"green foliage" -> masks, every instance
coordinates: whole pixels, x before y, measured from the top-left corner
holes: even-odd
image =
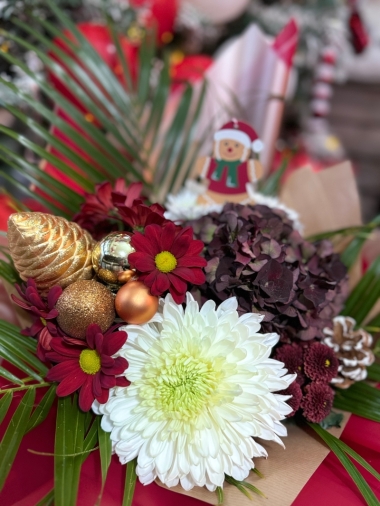
[[[230,476],[226,475],[225,476],[225,481],[230,484],[236,487],[240,492],[244,494],[247,498],[252,499],[250,492],[252,492],[262,497],[266,496],[256,487],[250,483],[246,481],[241,481],[237,480]]]
[[[367,234],[373,230],[380,225],[380,215],[379,215],[367,225],[365,226],[367,229],[363,235],[354,238],[351,242],[345,249],[341,256],[342,261],[347,267],[351,267],[357,259],[364,244],[368,237]]]
[[[29,417],[33,407],[35,396],[35,389],[29,389],[20,402],[15,412],[10,421],[7,429],[0,444],[0,453],[2,460],[2,464],[0,468],[0,489],[2,488],[11,468],[13,462],[27,427],[29,419]],[[9,403],[9,398],[7,398],[5,402]]]
[[[86,191],[92,191],[95,184],[107,179],[113,181],[118,177],[124,177],[128,182],[142,180],[153,199],[163,200],[167,192],[180,185],[191,169],[188,154],[193,144],[193,136],[204,95],[204,88],[196,93],[190,84],[186,86],[173,111],[168,59],[164,58],[161,69],[154,58],[156,52],[154,34],[148,34],[141,46],[138,59],[138,79],[133,82],[130,64],[123,52],[117,27],[108,16],[107,20],[123,72],[123,80],[119,80],[78,30],[73,22],[51,0],[47,0],[46,6],[62,26],[73,34],[73,40],[68,39],[51,21],[33,18],[31,23],[12,18],[14,25],[29,37],[23,37],[3,30],[2,35],[25,50],[34,51],[49,71],[55,74],[97,121],[88,122],[83,114],[42,77],[32,72],[21,59],[8,53],[1,55],[7,62],[23,70],[60,109],[65,111],[81,130],[81,134],[42,103],[0,77],[0,82],[17,96],[39,117],[45,119],[45,124],[38,122],[22,110],[10,104],[5,104],[6,108],[38,137],[38,144],[6,127],[1,127],[1,132],[10,137],[59,169]],[[0,147],[0,157],[18,173],[23,175],[32,184],[42,191],[35,197],[52,212],[70,217],[78,209],[81,199],[65,185],[58,182],[42,171],[37,164],[29,163],[6,147]],[[74,151],[52,133],[49,125],[57,128],[82,151]],[[43,34],[53,37],[59,36],[76,56],[75,60]],[[5,175],[9,182],[28,195],[28,189],[19,185],[14,176]],[[48,146],[52,146],[66,158],[67,162],[49,152]],[[152,72],[155,76],[158,85],[152,86]],[[166,129],[162,128],[164,114]]]
[[[290,160],[289,157],[285,157],[280,166],[273,174],[269,175],[266,179],[259,183],[259,190],[263,195],[270,196],[276,196],[279,192],[280,185],[281,179],[285,172],[287,168],[288,164]]]
[[[351,293],[346,302],[344,310],[342,312],[343,315],[350,316],[355,319],[358,327],[361,326],[380,297],[380,257],[378,257],[371,265]]]
[[[368,380],[378,382],[380,383],[380,365],[379,363],[375,363],[373,364],[367,368],[368,376]]]
[[[58,406],[55,439],[54,472],[54,501],[56,506],[75,506],[77,496],[84,445],[85,427],[84,423],[85,419],[85,413],[78,408],[78,395],[71,396],[58,399]]]
[[[102,485],[100,497],[101,498],[104,488],[106,480],[109,467],[111,462],[112,450],[112,445],[110,437],[110,434],[106,432],[101,428],[100,423],[100,419],[99,417],[98,432],[99,448],[101,465],[102,481]]]
[[[368,419],[380,422],[380,390],[371,386],[364,382],[356,382],[347,389],[337,389],[334,401],[334,407],[345,410]]]
[[[334,413],[336,412],[331,411],[327,417],[321,422],[320,421],[320,426],[324,429],[328,429],[332,427],[338,427],[339,429],[341,423],[343,419],[343,414],[339,413]]]
[[[217,497],[218,503],[216,504],[221,505],[222,505],[224,501],[224,497],[223,488],[221,487],[217,487],[216,490]]]
[[[133,496],[137,478],[136,471],[137,460],[135,459],[131,461],[126,465],[126,474],[124,492],[122,506],[132,506]]]
[[[17,327],[0,319],[0,356],[16,367],[21,371],[38,382],[43,382],[43,378],[47,372],[47,368],[36,356],[37,345],[35,340],[21,335],[19,327]],[[0,376],[4,376],[2,369],[0,369]],[[22,381],[18,379],[17,383],[22,384]]]
[[[336,456],[357,486],[365,501],[368,506],[378,506],[379,502],[370,487],[356,467],[351,461],[348,456],[349,456],[357,462],[380,481],[380,475],[359,455],[344,443],[317,424],[309,424],[327,445]]]

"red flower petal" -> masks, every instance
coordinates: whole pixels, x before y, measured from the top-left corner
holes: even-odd
[[[102,393],[98,396],[96,396],[96,400],[101,404],[105,404],[108,400],[109,396],[109,390],[107,389],[102,389],[101,392]]]
[[[190,240],[186,237],[180,237],[179,239],[175,240],[170,250],[177,260],[184,256],[187,252],[189,248],[190,242]]]
[[[205,258],[197,256],[190,256],[186,255],[178,260],[177,267],[204,267],[208,264]]]
[[[93,374],[93,379],[92,384],[93,394],[95,398],[101,396],[102,392],[101,379],[100,374],[99,372],[94,375]]]
[[[152,256],[148,256],[146,253],[136,252],[137,253],[132,253],[128,256],[128,260],[131,266],[141,272],[150,272],[156,268],[154,260]]]
[[[205,275],[203,271],[199,268],[193,268],[193,269],[186,267],[176,267],[176,268],[171,274],[178,276],[183,279],[187,281],[197,285],[202,284],[205,282]]]
[[[176,233],[176,228],[174,224],[170,222],[163,227],[161,235],[161,251],[171,251],[171,250]]]
[[[116,386],[116,380],[115,376],[107,375],[106,375],[103,373],[100,374],[100,379],[102,388],[107,389],[114,388],[112,387]]]
[[[151,293],[154,295],[160,295],[164,292],[169,289],[170,285],[170,283],[169,279],[167,275],[160,272],[159,272],[154,282],[151,287]]]
[[[88,375],[85,382],[80,390],[79,397],[79,407],[85,412],[90,410],[93,402],[95,399],[92,389],[92,376]]]
[[[156,270],[147,275],[140,276],[139,280],[141,280],[146,286],[151,287],[155,280],[159,271],[157,270],[156,272]],[[156,295],[154,294],[152,293],[152,295]]]
[[[169,291],[173,298],[176,304],[182,304],[185,300],[185,292],[178,292],[172,284],[169,290]]]
[[[64,379],[60,383],[57,388],[56,393],[59,397],[63,397],[69,395],[77,390],[82,387],[86,380],[86,374],[79,369],[80,373],[76,374],[72,374]]]
[[[44,351],[46,354],[46,358],[52,362],[60,363],[63,362],[71,361],[74,359],[71,357],[65,357],[60,354],[53,351],[48,351],[47,353],[45,349]]]
[[[154,256],[160,252],[162,251],[161,241],[161,237],[162,231],[163,230],[162,226],[155,224],[151,224],[153,225],[148,225],[145,229],[145,235],[149,241],[150,243],[150,253]]]
[[[32,336],[36,336],[42,329],[43,331],[44,326],[40,318],[38,318],[38,319],[34,321],[32,325],[29,329],[29,335]]]
[[[104,354],[101,354],[101,368],[103,372],[106,368],[108,369],[111,369],[114,365],[114,359],[110,356],[106,354],[102,353]]]
[[[85,348],[86,346],[84,342],[82,346],[77,345],[73,346],[66,344],[64,340],[58,337],[57,338],[53,338],[51,342],[50,343],[51,348],[58,353],[64,356],[69,357],[79,357],[80,354],[82,350],[81,348]]]
[[[16,295],[11,294],[11,298],[13,301],[15,303],[22,308],[26,310],[30,310],[30,303],[28,303],[25,301],[23,301],[15,296]]]
[[[48,298],[47,300],[49,309],[50,308],[54,308],[55,305],[63,290],[62,289],[60,286],[53,286],[50,290],[48,294]]]
[[[132,247],[137,251],[135,252],[143,252],[151,255],[153,253],[152,250],[152,246],[150,241],[147,236],[144,235],[139,232],[135,232],[132,237],[131,239],[131,243]],[[149,228],[154,226],[155,225],[151,225],[145,228],[146,233]],[[134,254],[132,254],[128,256],[130,257]]]
[[[204,244],[202,241],[198,240],[193,240],[190,245],[188,250],[187,255],[192,256],[194,255],[198,255],[202,252],[204,248]]]
[[[185,293],[187,290],[187,283],[180,278],[175,275],[175,270],[167,275],[170,281],[170,282],[176,293],[181,294]],[[170,293],[172,293],[171,290]]]
[[[76,372],[79,371],[84,375],[85,374],[80,368],[78,360],[67,360],[56,365],[48,371],[48,373],[46,377],[48,381],[55,381],[59,382],[63,380],[71,375],[75,376]]]
[[[123,331],[119,331],[112,333],[109,337],[104,339],[102,353],[110,356],[115,354],[116,352],[120,350],[125,343],[127,339],[127,332]]]
[[[90,349],[95,350],[96,348],[96,338],[97,334],[101,334],[101,330],[98,324],[91,324],[87,327],[86,332],[86,340],[88,345]]]
[[[116,378],[116,384],[117,386],[126,387],[130,385],[130,383],[124,376],[120,376]]]
[[[104,337],[103,339],[103,334],[100,332],[98,332],[95,337],[95,349],[96,349],[98,353],[102,353],[103,345]]]
[[[122,357],[116,357],[118,358],[114,359],[112,367],[103,366],[103,363],[102,366],[102,372],[107,375],[114,375],[112,376],[123,374],[126,369],[127,369],[128,365],[128,363],[126,359]]]

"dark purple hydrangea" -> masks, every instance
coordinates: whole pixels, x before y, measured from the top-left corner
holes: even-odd
[[[259,312],[265,316],[262,326],[264,332],[278,332],[283,342],[292,342],[294,338],[306,341],[322,338],[322,329],[331,325],[332,318],[340,313],[347,290],[347,275],[345,267],[333,250],[330,241],[324,241],[314,244],[307,242],[293,227],[292,222],[283,211],[262,205],[241,205],[232,203],[225,205],[222,213],[213,213],[188,223],[193,227],[196,238],[202,240],[205,244],[204,255],[209,264],[205,267],[207,282],[200,287],[200,295],[204,300],[212,299],[219,303],[232,296],[237,296],[240,313]]]

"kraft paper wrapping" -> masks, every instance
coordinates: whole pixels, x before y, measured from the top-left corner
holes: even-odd
[[[360,201],[355,178],[350,162],[346,161],[327,169],[316,172],[309,166],[297,170],[291,174],[282,186],[279,197],[282,203],[298,212],[301,222],[304,227],[304,236],[307,237],[316,234],[348,227],[358,226],[362,224],[360,205]]]
[[[317,437],[313,431],[307,427],[301,428],[293,420],[288,420],[286,424],[288,431],[288,436],[283,439],[286,447],[285,451],[279,444],[257,439],[266,449],[268,453],[268,459],[260,458],[254,459],[257,468],[265,477],[260,479],[255,473],[251,473],[247,480],[265,494],[265,499],[253,493],[253,502],[233,486],[225,483],[224,490],[224,499],[223,506],[284,506],[290,506],[310,478],[328,454],[330,450]],[[181,486],[170,488],[171,491],[190,496],[212,505],[217,505],[217,496],[206,489],[197,487],[189,492],[184,491]],[[329,432],[337,437],[340,436],[349,418],[350,414],[341,412],[345,415],[341,427],[329,429]],[[158,480],[158,485],[163,486]]]

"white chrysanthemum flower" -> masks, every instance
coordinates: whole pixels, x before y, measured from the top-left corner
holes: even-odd
[[[262,316],[255,314],[238,315],[236,298],[229,298],[216,309],[213,301],[206,302],[201,309],[188,292],[186,309],[175,303],[170,295],[161,301],[160,311],[149,324],[120,327],[128,332],[128,340],[118,354],[128,359],[129,366],[125,374],[132,384],[126,388],[116,387],[106,405],[94,404],[94,410],[102,415],[102,429],[110,432],[114,449],[123,464],[137,457],[137,473],[141,482],[146,485],[158,478],[169,487],[181,484],[185,490],[204,485],[211,491],[223,485],[225,473],[239,480],[245,479],[254,465],[251,458],[267,456],[267,452],[251,436],[283,443],[278,436],[286,436],[286,429],[280,422],[292,409],[285,401],[290,397],[273,393],[287,388],[297,375],[288,375],[283,363],[269,358],[273,346],[280,339],[277,334],[258,334]]]
[[[186,181],[186,185],[179,191],[177,195],[169,194],[165,205],[167,210],[164,214],[166,218],[175,222],[197,219],[210,213],[215,212],[221,212],[223,205],[211,201],[210,204],[197,204],[198,195],[205,193],[205,188],[194,181]]]

